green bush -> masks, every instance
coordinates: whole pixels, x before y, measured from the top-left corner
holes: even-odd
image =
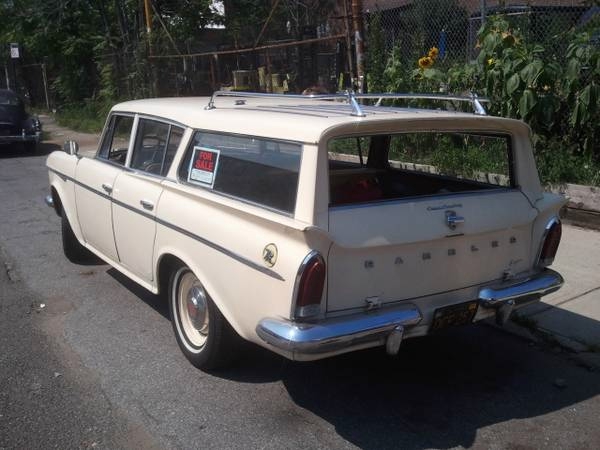
[[[89,100],[84,102],[81,106],[70,106],[58,111],[56,118],[58,123],[63,126],[82,132],[98,132],[102,131],[107,115],[112,105],[107,102],[101,102]]]
[[[533,143],[542,181],[546,183],[570,182],[600,185],[600,108],[598,104],[600,97],[600,47],[590,38],[600,31],[599,25],[584,32],[567,31],[553,38],[563,40],[567,49],[563,56],[550,53],[541,45],[528,42],[522,33],[501,16],[490,18],[480,30],[478,36],[479,54],[477,60],[469,63],[458,63],[446,68],[431,57],[431,50],[422,49],[422,57],[415,60],[403,60],[400,43],[388,56],[382,84],[391,92],[444,92],[463,93],[467,91],[482,93],[492,101],[488,111],[492,114],[520,119],[529,124],[532,129]],[[425,106],[425,102],[414,102],[414,106]]]

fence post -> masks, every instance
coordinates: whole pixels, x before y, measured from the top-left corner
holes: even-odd
[[[356,71],[359,93],[363,93],[364,79],[364,53],[363,30],[363,21],[362,0],[352,0],[352,7],[353,23],[355,43],[356,61]]]
[[[481,24],[482,26],[485,25],[486,19],[486,0],[480,0],[480,4],[481,20]]]

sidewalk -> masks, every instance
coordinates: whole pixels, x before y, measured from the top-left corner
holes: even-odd
[[[600,367],[600,232],[580,228],[563,224],[563,233],[561,243],[552,269],[557,270],[565,278],[565,285],[558,291],[543,298],[542,302],[534,304],[519,310],[508,329],[516,331],[515,323],[547,338],[570,350],[580,354],[593,365]]]

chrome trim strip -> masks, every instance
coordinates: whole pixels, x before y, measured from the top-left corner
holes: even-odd
[[[484,288],[479,291],[478,297],[482,306],[489,308],[499,308],[503,303],[523,299],[529,297],[546,295],[559,289],[565,281],[559,273],[549,269],[546,269],[541,272],[535,274],[521,279],[513,280]]]
[[[136,213],[156,222],[156,223],[164,226],[191,238],[240,262],[264,274],[281,281],[286,281],[280,274],[268,268],[262,266],[236,253],[217,244],[191,232],[159,218],[153,215],[117,200],[108,195],[78,181],[51,168],[47,169],[56,174],[62,178],[70,181],[93,193],[95,193],[117,205]]]
[[[403,328],[416,325],[421,321],[422,316],[418,308],[413,304],[407,304],[402,307],[384,312],[372,314],[365,313],[350,315],[313,323],[304,323],[275,318],[266,318],[261,320],[256,328],[257,335],[284,356],[296,360],[309,359],[317,355],[348,352],[358,347],[364,348],[385,344],[389,334],[399,327]]]
[[[281,281],[286,281],[283,277],[276,272],[266,267],[264,267],[240,255],[217,244],[191,232],[156,217],[154,219],[157,223],[189,237],[238,261],[264,274]]]

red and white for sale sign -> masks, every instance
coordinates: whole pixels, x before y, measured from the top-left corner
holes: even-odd
[[[196,146],[193,151],[188,178],[188,181],[194,183],[210,187],[212,188],[214,184],[217,171],[220,152],[219,150]]]

